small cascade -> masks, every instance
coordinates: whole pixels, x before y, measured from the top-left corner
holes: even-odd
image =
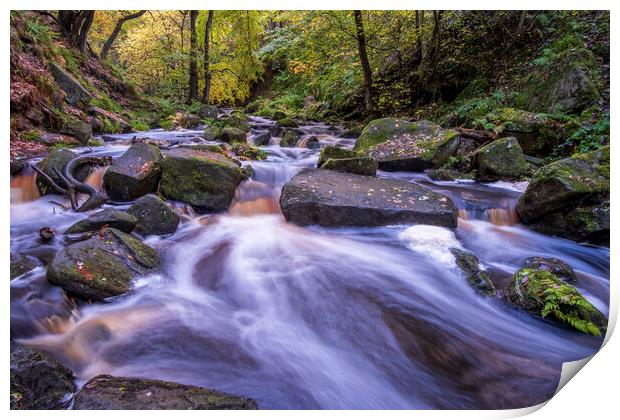
[[[105,166],[103,167],[99,167],[92,171],[90,175],[86,178],[85,183],[94,187],[100,190],[103,188],[103,177],[109,166]]]
[[[519,217],[515,207],[511,207],[509,208],[472,209],[459,209],[459,218],[463,220],[480,220],[487,221],[493,225],[504,226],[512,226],[519,223]]]

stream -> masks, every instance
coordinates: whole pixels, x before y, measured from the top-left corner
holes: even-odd
[[[303,168],[316,166],[319,150],[299,147],[281,148],[273,137],[264,161],[250,161],[255,174],[239,186],[227,213],[202,215],[183,203],[171,203],[182,219],[177,232],[167,237],[146,237],[145,242],[159,251],[163,261],[160,271],[137,280],[132,293],[95,304],[73,301],[59,288],[46,282],[44,266],[11,281],[11,338],[50,352],[75,373],[78,387],[97,374],[154,378],[208,387],[254,398],[261,409],[405,409],[516,408],[537,404],[550,398],[558,384],[562,362],[585,358],[598,350],[603,339],[575,332],[510,308],[500,299],[491,299],[475,293],[450,256],[449,247],[461,247],[477,254],[500,290],[528,256],[560,257],[574,268],[578,278],[576,286],[602,313],[609,313],[609,248],[589,246],[537,233],[520,224],[514,208],[524,185],[506,183],[436,182],[421,173],[379,172],[377,176],[409,180],[450,196],[459,208],[459,224],[454,236],[448,229],[428,226],[393,226],[366,228],[302,228],[285,222],[277,203],[282,185]],[[32,171],[27,169],[11,181],[11,250],[48,260],[66,244],[60,235],[45,245],[38,240],[38,229],[47,225],[60,232],[87,215],[65,210],[57,203],[68,203],[63,197],[37,194]],[[317,122],[301,127],[307,137],[316,135],[321,143],[352,147],[355,140],[337,137],[342,131]],[[199,129],[170,132],[155,130],[138,134],[166,144],[203,142]],[[74,149],[87,154],[119,156],[127,149],[134,134],[108,136],[102,147]],[[253,116],[251,137],[274,122]],[[105,168],[92,173],[88,182],[99,187]]]

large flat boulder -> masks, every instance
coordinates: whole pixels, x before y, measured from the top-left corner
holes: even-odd
[[[165,197],[185,202],[198,207],[214,211],[225,210],[233,198],[235,189],[242,179],[242,172],[240,167],[231,160],[220,154],[207,151],[184,148],[177,148],[167,152],[164,160],[160,191]]]
[[[47,280],[61,287],[68,293],[84,300],[101,300],[106,298],[123,294],[131,291],[131,281],[136,277],[145,274],[160,264],[160,257],[156,250],[150,247],[134,237],[113,228],[105,228],[97,235],[87,240],[75,243],[57,252],[52,261],[47,267]]]
[[[225,393],[206,388],[158,380],[136,378],[116,377],[108,375],[100,375],[90,380],[76,395],[73,409],[79,410],[142,410],[153,409],[162,410],[166,409],[175,410],[238,410],[257,409],[258,407],[255,401],[248,398]]]
[[[393,118],[385,118],[371,121],[364,129],[354,146],[354,151],[366,153],[377,160],[379,168],[388,171],[422,171],[426,169],[440,167],[457,150],[460,137],[455,130],[446,130],[437,125],[427,121],[412,122],[405,120]]]
[[[145,143],[138,143],[132,145],[120,158],[116,159],[106,172],[103,179],[106,191],[109,197],[114,200],[121,201],[130,201],[152,192],[156,189],[161,173],[161,164],[162,156],[158,146]]]
[[[398,224],[424,224],[455,228],[457,224],[457,209],[451,199],[419,185],[399,180],[385,179],[327,170],[303,170],[283,186],[280,205],[285,218],[289,221],[299,225],[344,226],[376,226]]]

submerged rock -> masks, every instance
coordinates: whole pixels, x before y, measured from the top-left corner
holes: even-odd
[[[73,409],[79,410],[138,410],[155,409],[159,410],[168,409],[185,410],[189,409],[198,410],[234,410],[257,409],[258,407],[254,400],[205,388],[157,380],[136,378],[116,377],[108,375],[100,375],[90,380],[76,395]]]
[[[47,267],[47,280],[61,287],[70,294],[85,300],[100,300],[129,292],[131,280],[139,275],[143,275],[160,264],[160,257],[157,251],[132,236],[112,228],[105,228],[97,235],[87,240],[72,244],[58,251],[51,262]]]
[[[144,235],[166,235],[174,233],[178,226],[180,219],[177,213],[172,210],[165,202],[155,195],[149,194],[138,199],[126,212],[136,217],[138,222],[135,227],[135,231]]]
[[[163,164],[163,170],[160,188],[162,195],[168,198],[179,200],[204,209],[216,211],[226,209],[234,196],[234,190],[243,177],[239,166],[223,155],[211,152],[179,148],[167,152]]]
[[[329,158],[320,168],[343,172],[347,172],[360,175],[372,176],[376,176],[377,168],[377,162],[374,158],[367,156],[362,157],[338,159]]]
[[[72,372],[52,357],[42,352],[30,347],[12,344],[10,358],[10,409],[15,410],[25,409],[34,410],[45,410],[66,408],[76,389]]]
[[[78,154],[71,151],[71,150],[62,148],[60,149],[52,150],[37,166],[46,174],[60,186],[64,186],[64,184],[56,174],[54,168],[61,173],[63,173],[65,166],[73,159],[79,156]],[[57,193],[48,183],[44,178],[37,174],[36,179],[36,183],[40,193],[43,195]],[[75,178],[79,181],[84,181],[91,171],[89,165],[81,165],[74,173]]]
[[[476,255],[470,252],[457,248],[450,248],[450,251],[454,257],[457,266],[462,270],[473,289],[480,293],[490,296],[496,296],[496,288],[492,281],[489,277],[484,267]]]
[[[521,147],[514,136],[505,138],[498,139],[483,147],[478,151],[474,159],[478,168],[478,177],[482,180],[493,180],[498,179],[509,180],[513,180],[521,178],[528,172],[529,168],[528,164],[524,157]]]
[[[114,200],[123,201],[129,201],[137,198],[154,191],[157,187],[161,173],[161,164],[162,156],[160,150],[157,146],[145,143],[136,143],[131,146],[120,158],[116,159],[106,172],[103,178],[106,191],[109,197]]]
[[[69,227],[65,232],[65,234],[73,234],[98,230],[105,226],[114,228],[126,233],[130,233],[136,225],[137,221],[137,218],[127,212],[111,208],[108,208],[93,214]]]
[[[414,122],[393,118],[384,118],[371,121],[364,129],[354,146],[355,151],[367,153],[378,161],[379,168],[388,171],[422,171],[426,169],[439,167],[458,149],[459,136],[456,131],[443,129],[439,126],[427,121]]]
[[[29,272],[42,265],[40,261],[36,258],[28,255],[10,252],[10,279],[13,279]]]
[[[569,283],[574,283],[577,281],[575,272],[569,264],[562,260],[557,258],[550,258],[534,256],[526,259],[524,267],[539,270],[544,270],[553,274],[563,281]]]
[[[279,203],[286,220],[301,225],[317,224],[323,226],[376,226],[396,224],[425,224],[455,228],[457,224],[457,210],[453,202],[447,197],[418,185],[399,180],[383,179],[327,170],[304,170],[284,185]]]
[[[549,271],[529,268],[523,268],[516,272],[506,290],[505,295],[506,300],[514,306],[535,315],[555,320],[562,324],[573,328],[581,332],[597,336],[604,334],[607,326],[607,318],[599,311],[572,286],[561,280]]]
[[[317,167],[321,167],[328,159],[339,159],[354,158],[362,156],[361,154],[352,150],[342,148],[334,146],[328,145],[321,149],[321,150],[317,164]]]

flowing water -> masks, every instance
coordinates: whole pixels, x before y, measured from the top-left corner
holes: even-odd
[[[11,337],[50,352],[75,372],[79,386],[96,374],[156,378],[209,387],[254,398],[261,408],[513,408],[533,405],[548,399],[556,388],[563,362],[582,358],[596,352],[603,340],[570,331],[512,309],[500,301],[477,295],[456,267],[448,249],[455,246],[471,250],[481,258],[498,287],[503,287],[525,258],[536,255],[561,258],[576,269],[579,290],[606,314],[609,308],[609,249],[583,245],[539,234],[520,225],[514,207],[524,186],[500,183],[486,185],[470,182],[433,182],[423,174],[379,172],[379,176],[406,179],[449,195],[460,209],[457,231],[427,226],[391,226],[375,228],[302,228],[286,223],[277,204],[282,185],[303,168],[315,166],[319,151],[303,148],[280,148],[276,137],[266,149],[269,159],[252,163],[254,176],[240,185],[226,214],[199,214],[183,203],[172,203],[183,219],[176,233],[168,237],[148,237],[145,241],[162,253],[162,270],[135,281],[135,292],[103,303],[88,304],[67,298],[62,290],[46,282],[43,267],[11,281]],[[31,172],[11,180],[11,250],[49,260],[56,250],[66,245],[59,234],[53,243],[40,244],[37,230],[45,224],[60,232],[85,216],[63,209],[67,201],[57,196],[38,197]],[[338,131],[320,123],[302,127],[308,135],[316,135],[321,143],[351,147],[354,141],[337,137]],[[171,132],[153,131],[141,134],[165,143],[199,141],[200,131]],[[131,135],[119,135],[105,145],[83,153],[118,156],[129,146]],[[254,117],[253,128],[265,129],[273,122]],[[99,186],[104,169],[96,171],[87,182]]]

